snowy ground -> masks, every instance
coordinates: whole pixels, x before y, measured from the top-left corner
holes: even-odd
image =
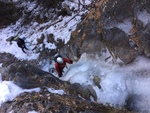
[[[120,66],[111,62],[106,62],[101,58],[94,58],[85,54],[83,54],[80,60],[71,65],[68,65],[69,69],[65,69],[66,71],[66,75],[60,79],[64,81],[69,81],[73,83],[77,82],[84,86],[91,84],[95,90],[97,94],[98,98],[98,102],[104,104],[108,103],[113,106],[117,107],[121,107],[126,105],[126,100],[129,95],[135,96],[136,100],[134,104],[136,107],[141,109],[141,111],[145,111],[148,113],[150,113],[150,93],[149,89],[150,85],[150,73],[149,69],[150,65],[150,60],[142,57],[138,57],[132,64],[124,66]],[[25,42],[31,42],[29,46],[30,49],[34,48],[34,44],[36,44],[36,38],[41,37],[39,36],[43,33],[51,32],[55,34],[56,40],[62,36],[64,41],[67,42],[70,38],[70,33],[68,29],[74,30],[78,21],[80,21],[80,17],[78,16],[69,23],[65,28],[61,29],[66,21],[73,17],[74,15],[71,17],[65,17],[63,21],[56,26],[59,26],[55,28],[52,26],[46,30],[39,32],[39,28],[44,25],[37,25],[37,23],[32,23],[32,26],[28,26],[28,30],[24,28],[17,28],[21,31],[27,31],[23,33],[20,33],[20,37],[25,37],[30,36],[27,34],[31,34],[31,29],[37,26],[32,35]],[[19,25],[20,20],[14,25],[12,25],[4,29],[0,29],[0,51],[1,53],[5,52],[10,53],[14,55],[19,59],[27,59],[29,60],[38,58],[38,54],[31,53],[31,55],[29,56],[23,53],[20,48],[19,49],[17,45],[14,41],[11,45],[5,40],[11,36],[16,35],[15,30]],[[28,90],[20,88],[10,81],[0,81],[0,104],[14,98],[19,94],[26,91],[27,92],[38,91],[41,89],[37,88]],[[101,83],[102,89],[98,89],[98,87],[94,85],[92,80],[94,75],[98,75],[101,79]],[[125,21],[128,24],[121,24],[117,27],[128,33],[131,28],[131,22]],[[146,11],[145,13],[140,12],[138,18],[146,24],[147,19],[140,17],[146,15],[145,17],[149,16]],[[46,40],[45,43],[49,49],[54,49],[57,47],[52,43],[46,43]],[[49,89],[50,92],[62,94],[66,92],[58,90]],[[32,111],[28,113],[36,113],[36,111]],[[45,23],[45,25],[48,24],[50,23]],[[76,5],[75,3],[71,5]],[[46,66],[45,68],[44,70],[46,70]]]

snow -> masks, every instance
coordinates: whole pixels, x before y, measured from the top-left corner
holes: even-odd
[[[149,23],[150,22],[149,18],[150,20],[150,14],[145,10],[143,11],[139,11],[137,14],[137,16],[138,20],[142,21],[144,26],[143,27]]]
[[[129,34],[129,33],[133,26],[132,25],[131,20],[124,20],[124,22],[119,24],[117,27],[123,31],[127,34]]]
[[[109,29],[115,27],[119,28],[120,29],[126,33],[126,34],[130,34],[130,30],[133,28],[132,21],[131,19],[126,19],[124,20],[122,21],[124,22],[115,23],[117,24],[112,24],[108,27],[105,28]],[[150,21],[150,14],[145,10],[141,11],[136,12],[137,18],[139,20],[143,23],[143,27],[145,27]]]
[[[2,67],[2,63],[0,63],[0,67]]]
[[[122,107],[126,104],[126,100],[129,95],[136,95],[138,100],[134,103],[136,107],[141,109],[141,111],[146,111],[150,113],[150,93],[149,89],[150,85],[150,73],[149,69],[150,65],[150,60],[142,57],[138,57],[133,63],[125,66],[121,66],[117,64],[113,64],[110,59],[106,63],[104,60],[105,56],[99,57],[94,57],[86,54],[86,53],[81,56],[78,62],[74,62],[72,65],[68,65],[68,70],[66,67],[64,76],[60,79],[64,81],[68,81],[72,83],[80,83],[85,88],[88,84],[92,85],[95,90],[97,94],[98,100],[97,102],[105,104],[109,103],[111,105],[117,107]],[[42,34],[53,33],[55,37],[55,40],[62,39],[66,44],[70,39],[71,32],[75,29],[78,22],[80,22],[80,16],[77,16],[73,19],[67,24],[64,23],[69,21],[75,14],[71,16],[67,16],[60,22],[56,24],[56,27],[50,26],[46,29],[40,30],[40,28],[44,27],[51,24],[51,21],[40,25],[36,22],[31,23],[31,25],[20,27],[21,18],[15,25],[11,25],[4,29],[0,29],[0,52],[3,53],[3,52],[10,53],[19,59],[27,59],[25,60],[37,59],[38,55],[33,52],[29,53],[32,55],[28,56],[27,54],[23,53],[21,49],[17,45],[14,41],[10,46],[10,43],[6,41],[6,39],[17,34],[22,38],[29,37],[25,40],[30,50],[37,44],[37,40]],[[21,93],[25,92],[40,91],[40,88],[30,89],[29,90],[20,88],[11,81],[2,81],[0,78],[0,104],[11,100]],[[131,23],[128,19],[123,22],[125,23],[117,24],[117,27],[122,30],[126,33],[128,33],[132,27]],[[149,15],[147,12],[140,12],[138,18],[146,25],[149,21],[148,19]],[[103,89],[99,89],[93,82],[93,76],[96,75],[100,77],[102,82],[100,84]],[[57,48],[55,44],[51,43],[47,43],[45,38],[44,43],[46,48],[53,49]],[[62,90],[57,90],[48,88],[49,91],[53,93],[57,93],[61,95],[66,93]],[[44,64],[43,70],[48,71],[49,67],[53,67],[53,65],[46,64],[46,60],[40,63]],[[27,6],[28,10],[32,10],[34,3],[28,3]],[[65,2],[72,6],[76,6],[78,7],[76,3],[78,0],[75,2]],[[85,0],[85,4],[89,4],[89,0]],[[35,111],[31,111],[27,113],[38,113]],[[41,49],[42,51],[42,45],[40,45]],[[3,66],[1,62],[0,67]],[[67,29],[72,29],[70,31]],[[58,76],[54,73],[56,77]],[[0,76],[1,79],[1,73]]]
[[[52,93],[56,93],[60,95],[67,94],[62,90],[56,90],[52,88],[48,88],[48,91]]]
[[[27,112],[30,113],[38,113],[40,112],[32,111]]]
[[[5,102],[13,100],[15,97],[21,93],[26,92],[30,92],[34,91],[38,92],[39,90],[39,88],[31,89],[28,90],[24,89],[21,88],[16,85],[11,81],[2,81],[0,84],[0,105]]]
[[[0,105],[5,102],[13,100],[13,99],[21,93],[26,92],[34,92],[32,91],[38,92],[42,89],[38,88],[28,89],[23,89],[14,84],[12,81],[1,81],[0,84]],[[47,88],[49,92],[56,93],[60,95],[62,95],[66,93],[62,90],[56,90],[52,88]]]
[[[145,10],[141,11],[138,11],[136,15],[137,15],[137,19],[141,21],[143,23],[143,27],[144,27],[150,22],[149,18],[150,20],[150,14]],[[118,22],[117,27],[123,31],[127,34],[131,34],[129,33],[132,28],[133,27],[130,19],[127,19],[122,22],[124,23],[119,23]]]

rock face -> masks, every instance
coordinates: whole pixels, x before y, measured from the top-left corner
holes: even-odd
[[[2,104],[1,109],[0,107],[0,112],[3,113],[13,112],[14,113],[27,113],[34,110],[39,112],[42,113],[133,113],[126,110],[123,110],[115,109],[111,107],[106,107],[100,104],[99,104],[92,102],[87,101],[75,96],[69,95],[61,95],[50,93],[47,89],[43,87],[40,92],[26,93],[21,94],[14,99],[13,101]]]
[[[0,21],[0,28],[5,27],[8,25],[15,23],[22,15],[22,13],[21,10],[22,12],[21,8],[19,8],[15,7],[15,5],[11,3],[5,3],[1,1],[0,2],[0,18],[1,16]]]
[[[5,63],[5,67],[0,68],[0,72],[2,76],[2,80],[11,81],[12,81],[17,85],[22,88],[28,89],[33,88],[37,88],[37,87],[41,88],[41,92],[23,93],[19,95],[13,100],[11,102],[7,102],[1,105],[0,112],[3,113],[13,112],[16,113],[26,113],[33,110],[37,111],[41,113],[65,113],[69,112],[74,113],[80,113],[78,112],[85,113],[121,113],[132,113],[129,111],[124,109],[120,110],[107,106],[107,107],[101,104],[96,103],[89,101],[92,96],[96,102],[97,98],[97,97],[95,92],[92,87],[93,86],[88,86],[83,88],[80,84],[77,83],[73,84],[68,83],[70,82],[65,82],[60,80],[50,73],[43,71],[36,67],[29,64],[29,62],[25,61],[20,61],[12,60],[15,61],[10,64],[6,63],[8,61],[9,63],[9,60],[4,61],[3,57],[7,58],[9,56],[10,60],[11,59],[15,59],[11,56],[7,55],[9,54],[4,54],[0,55],[1,62]],[[51,93],[46,89],[48,88],[52,88],[57,90],[61,89],[62,90],[67,94],[61,95]],[[100,79],[96,81],[100,82]]]
[[[105,2],[106,5],[102,5],[104,6],[101,8],[103,11],[101,18],[102,20],[102,30],[104,41],[106,38],[106,44],[107,44],[109,49],[115,54],[115,56],[119,57],[123,62],[128,63],[129,63],[134,60],[137,56],[142,54],[146,56],[147,57],[149,53],[146,48],[149,48],[148,41],[148,39],[143,37],[145,37],[145,33],[141,34],[141,32],[145,32],[144,31],[143,27],[144,21],[139,18],[140,13],[142,13],[145,11],[148,13],[145,15],[149,15],[149,7],[147,7],[147,4],[150,4],[150,2],[147,0],[141,1],[137,1],[123,0],[125,1],[113,0],[115,1]],[[133,39],[135,43],[137,48],[131,47],[129,44],[129,39]],[[131,28],[123,28],[118,26],[120,26],[124,24],[130,24],[131,26]],[[112,41],[107,40],[107,38],[111,39]],[[130,36],[130,35],[134,33],[136,33],[134,35]],[[115,29],[114,31],[114,27],[118,27]],[[144,23],[148,25],[148,24],[150,23]],[[111,42],[113,41],[114,43],[112,44]],[[130,26],[128,25],[127,25],[128,27]]]
[[[63,51],[68,51],[69,54],[71,52],[70,57],[76,56],[78,59],[83,52],[94,54],[99,54],[103,51],[108,49],[113,59],[117,59],[118,58],[122,60],[125,64],[132,62],[138,55],[144,55],[145,57],[149,57],[150,53],[149,40],[149,21],[145,22],[138,16],[143,13],[148,16],[150,17],[149,10],[150,1],[146,0],[142,1],[124,0],[125,1],[114,0],[110,1],[104,0],[102,0],[96,3],[98,4],[94,7],[96,8],[91,8],[90,12],[81,23],[77,26],[77,29],[73,32],[71,36],[71,40],[68,43],[62,50]],[[130,45],[130,39],[134,40],[135,46],[134,47]]]

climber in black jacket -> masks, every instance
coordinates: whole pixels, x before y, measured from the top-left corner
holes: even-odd
[[[28,50],[28,49],[25,44],[25,41],[22,39],[16,36],[17,37],[12,36],[10,42],[12,41],[16,41],[19,48],[20,47],[24,53],[26,53],[24,49]]]

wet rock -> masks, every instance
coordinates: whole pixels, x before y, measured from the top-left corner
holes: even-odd
[[[96,92],[91,85],[88,85],[86,89],[87,91],[88,93],[89,91],[89,96],[92,96],[96,102],[97,100],[97,96]]]
[[[94,75],[93,81],[98,88],[101,89],[101,85],[100,84],[101,80],[100,77]]]
[[[59,80],[61,82],[58,78],[55,77],[51,74],[47,72],[45,72],[35,67],[28,64],[24,64],[24,62],[20,62],[22,63],[14,63],[10,65],[2,71],[2,80],[7,80],[14,81],[14,83],[23,88],[33,88],[43,86],[44,84],[47,85],[49,84],[48,81],[52,84],[57,84]]]
[[[140,31],[139,31],[138,35],[139,35],[138,41],[139,39],[138,43],[139,41],[138,45],[144,50],[144,55],[145,53],[146,57],[150,57],[150,48],[149,50],[150,46],[150,32],[149,34],[150,28],[150,23],[148,23],[145,27],[145,28]]]
[[[67,15],[70,16],[72,15],[70,7],[65,3],[63,3],[62,6],[64,10],[65,10]]]
[[[138,57],[138,52],[135,50],[130,48],[130,46],[128,38],[123,31],[118,28],[114,27],[115,28],[112,28],[108,30],[103,30],[103,32],[104,40],[107,46],[113,57],[114,58],[116,59],[119,58],[125,63],[129,63],[135,59],[136,57],[137,55]]]
[[[62,15],[63,16],[71,16],[72,15],[70,7],[65,3],[62,3],[62,7],[60,11],[58,12],[57,13],[58,16]]]

